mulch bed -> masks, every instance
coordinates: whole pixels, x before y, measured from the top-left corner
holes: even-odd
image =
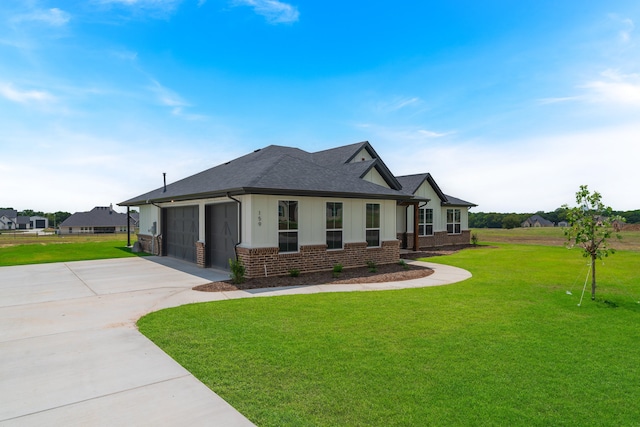
[[[345,269],[340,273],[338,277],[334,277],[332,271],[328,271],[309,273],[301,273],[298,277],[284,276],[278,276],[247,279],[243,284],[233,284],[230,280],[210,283],[197,286],[192,289],[207,292],[216,292],[293,286],[306,286],[324,284],[378,283],[383,282],[409,280],[428,276],[434,272],[430,268],[414,265],[406,265],[407,269],[400,264],[386,264],[377,266],[377,272],[370,272],[368,267],[361,267]]]

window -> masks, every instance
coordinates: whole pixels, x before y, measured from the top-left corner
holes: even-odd
[[[327,249],[342,249],[343,245],[343,235],[342,231],[343,215],[343,204],[340,202],[326,202],[326,239]]]
[[[365,226],[366,234],[366,240],[369,247],[380,247],[380,204],[370,203],[366,203],[366,222]]]
[[[278,201],[278,230],[279,252],[294,252],[298,251],[298,201]]]
[[[424,236],[429,236],[433,235],[433,209],[421,208],[419,211],[419,235]]]
[[[447,209],[447,232],[450,234],[461,234],[461,214],[460,209]]]

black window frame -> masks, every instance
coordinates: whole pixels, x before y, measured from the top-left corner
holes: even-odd
[[[446,225],[448,234],[461,234],[461,209],[457,208],[447,208],[447,215],[446,219],[447,221]]]
[[[381,205],[378,203],[366,203],[365,212],[365,238],[367,243],[367,247],[380,247],[381,245],[380,233],[381,213]]]
[[[297,200],[278,200],[278,244],[279,252],[284,253],[293,253],[299,251],[299,235],[298,231],[299,213],[299,204]]]
[[[327,247],[327,250],[338,250],[343,249],[343,230],[344,210],[344,206],[342,202],[326,202],[325,229],[325,239]]]

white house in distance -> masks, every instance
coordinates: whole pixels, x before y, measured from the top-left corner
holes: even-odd
[[[140,228],[138,240],[145,251],[183,259],[204,267],[228,268],[228,260],[238,258],[246,266],[246,277],[285,274],[293,268],[302,272],[332,269],[337,262],[346,267],[363,266],[370,260],[380,264],[398,262],[400,247],[416,250],[427,247],[469,244],[468,211],[474,204],[444,194],[429,173],[396,178],[367,141],[313,153],[294,148],[273,145],[120,203],[124,206],[137,206],[140,210]]]
[[[0,212],[0,229],[5,230],[18,230],[41,229],[49,228],[48,219],[40,216],[20,216],[15,209],[2,209]]]

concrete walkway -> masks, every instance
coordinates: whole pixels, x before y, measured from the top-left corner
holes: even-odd
[[[189,303],[228,299],[308,293],[395,289],[443,285],[464,280],[472,276],[466,270],[424,262],[436,272],[430,276],[410,281],[357,285],[325,285],[210,293],[191,291],[193,286],[229,278],[226,272],[201,268],[169,258],[147,257],[32,265],[0,268],[0,426],[35,426],[47,425],[84,426],[141,425],[166,426],[249,426],[254,425],[137,331],[134,323],[145,313]]]

